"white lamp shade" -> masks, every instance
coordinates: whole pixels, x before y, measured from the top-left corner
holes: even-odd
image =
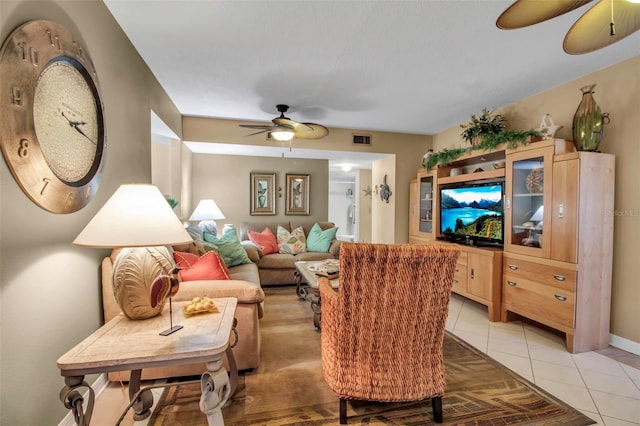
[[[543,220],[543,206],[540,206],[529,220],[534,221],[538,222]]]
[[[213,199],[202,199],[199,203],[189,218],[189,221],[217,220],[224,219],[226,218]]]
[[[165,198],[156,186],[145,184],[127,184],[120,186],[117,190],[76,238],[73,242],[74,245],[94,247],[131,247],[162,246],[192,242],[191,238]]]

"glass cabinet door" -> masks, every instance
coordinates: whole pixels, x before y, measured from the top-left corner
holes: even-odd
[[[545,241],[545,231],[550,228],[550,212],[545,210],[545,206],[551,209],[551,182],[553,147],[530,150],[507,155],[507,178],[505,206],[506,215],[505,222],[505,251],[534,255],[538,257],[549,257],[550,251],[550,240]]]
[[[433,205],[433,193],[434,185],[433,176],[422,176],[419,181],[419,232],[424,233],[433,233],[434,229],[433,224],[433,216],[434,212]]]

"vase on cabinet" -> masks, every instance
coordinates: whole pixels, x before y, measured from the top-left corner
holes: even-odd
[[[593,96],[595,84],[580,88],[583,94],[582,99],[576,111],[573,121],[573,137],[576,148],[580,151],[597,151],[602,138],[604,127],[609,121],[609,117],[608,113],[602,113]]]

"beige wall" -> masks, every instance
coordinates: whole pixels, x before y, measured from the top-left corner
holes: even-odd
[[[296,221],[326,221],[328,213],[328,160],[293,159],[288,158],[201,154],[193,154],[191,179],[192,185],[192,212],[200,199],[213,198],[225,216],[224,220],[217,221],[219,231],[224,223],[232,223],[239,229],[240,223],[244,221],[275,222]],[[282,187],[281,198],[276,191],[276,216],[250,216],[250,172],[276,173],[276,188]],[[285,215],[286,173],[305,174],[310,175],[310,216]]]
[[[386,223],[380,224],[373,222],[371,227],[385,227],[393,233],[393,240],[398,243],[408,242],[408,229],[409,181],[416,176],[417,170],[420,166],[423,154],[431,147],[431,140],[430,136],[348,129],[331,128],[328,136],[320,140],[294,140],[293,145],[293,151],[298,147],[302,148],[341,151],[367,152],[395,154],[396,163],[395,180],[392,187],[395,216],[395,224]],[[239,121],[214,119],[197,117],[183,117],[183,140],[197,142],[212,142],[250,145],[267,142],[260,138],[246,138],[246,129],[238,127]],[[352,136],[354,134],[372,134],[372,146],[360,146],[352,144]],[[382,181],[373,183],[378,184]]]
[[[373,194],[369,195],[365,195],[365,190],[372,190],[373,186],[372,177],[372,172],[369,168],[365,170],[359,170],[357,182],[359,194],[358,218],[359,230],[358,241],[363,242],[371,242],[372,238],[371,234],[372,228],[372,208]]]
[[[543,114],[550,113],[556,123],[564,126],[555,136],[559,138],[571,139],[572,120],[582,96],[580,88],[589,84],[597,84],[594,96],[602,111],[610,113],[611,123],[605,126],[603,139],[599,150],[616,155],[616,171],[614,237],[614,255],[612,293],[611,334],[627,340],[637,350],[640,346],[640,308],[640,289],[637,266],[640,230],[640,194],[638,190],[640,179],[640,142],[638,126],[640,121],[640,56],[631,59],[499,109],[507,118],[511,129],[526,129],[539,127]],[[453,127],[434,136],[434,147],[436,151],[449,146],[459,145],[459,127]]]
[[[12,30],[20,24],[33,19],[46,19],[58,22],[71,30],[90,54],[97,71],[104,103],[107,142],[105,167],[100,186],[93,201],[79,212],[65,215],[51,214],[39,208],[24,195],[13,178],[4,161],[0,161],[0,340],[0,425],[56,425],[68,412],[57,397],[64,383],[56,366],[57,358],[101,325],[100,262],[105,250],[73,247],[71,242],[121,183],[150,182],[150,113],[152,108],[176,134],[181,135],[181,116],[100,0],[72,1],[18,1],[0,0],[0,39],[4,40]]]
[[[371,235],[371,242],[376,243],[395,243],[396,227],[393,225],[397,224],[396,215],[396,207],[398,196],[398,192],[404,192],[408,190],[408,184],[399,186],[396,181],[396,160],[394,156],[375,161],[372,168],[372,185],[373,189],[371,205],[372,214],[371,217],[372,226]],[[380,195],[381,187],[384,181],[386,175],[386,184],[390,187],[391,193],[388,202],[383,201]]]

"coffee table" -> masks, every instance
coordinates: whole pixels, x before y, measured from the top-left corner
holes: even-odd
[[[336,259],[321,261],[301,261],[295,262],[296,270],[295,279],[297,286],[297,293],[300,298],[311,301],[311,308],[314,313],[313,323],[317,330],[321,330],[321,299],[319,289],[319,278],[318,271],[323,269],[338,268],[340,262]],[[339,288],[339,278],[329,280],[334,289]],[[306,287],[303,282],[307,284]]]
[[[184,326],[181,330],[167,336],[159,335],[170,325],[169,306],[165,307],[161,315],[145,320],[128,320],[122,313],[112,319],[58,359],[57,364],[65,383],[59,397],[66,407],[72,410],[76,423],[83,426],[89,424],[94,404],[94,392],[84,379],[84,375],[116,371],[131,370],[129,387],[130,405],[134,410],[134,420],[142,420],[150,415],[153,397],[150,387],[140,389],[140,376],[143,368],[164,366],[185,363],[206,362],[207,368],[200,379],[202,392],[200,407],[207,417],[210,425],[224,425],[221,408],[235,389],[237,372],[229,344],[229,337],[234,327],[237,298],[218,298],[213,300],[219,312],[201,314],[185,317],[181,306],[187,302],[173,303],[173,323]],[[222,364],[222,358],[226,352],[231,370],[231,383],[228,375]],[[82,398],[79,388],[88,388],[89,399],[85,411]]]

